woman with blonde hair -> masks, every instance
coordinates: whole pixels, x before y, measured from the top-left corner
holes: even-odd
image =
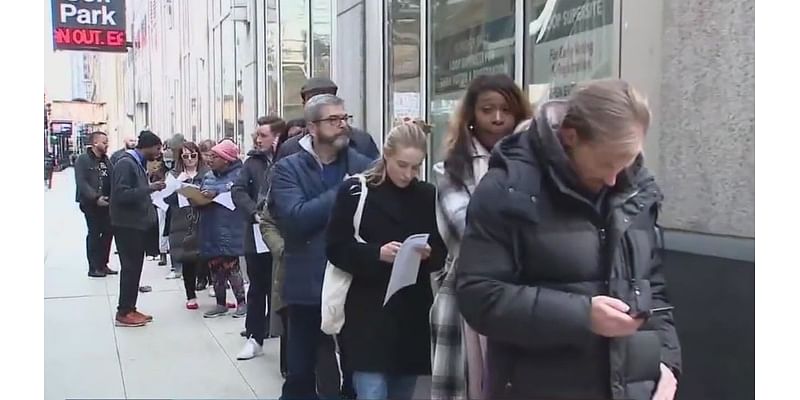
[[[471,83],[451,121],[447,135],[444,140],[444,160],[433,167],[434,178],[437,189],[437,216],[439,231],[447,244],[448,256],[445,269],[438,279],[439,287],[431,310],[432,342],[432,396],[433,400],[448,399],[482,399],[486,345],[485,338],[481,337],[463,320],[455,300],[455,271],[457,267],[460,244],[464,231],[467,206],[478,183],[488,169],[490,152],[497,142],[513,133],[516,126],[530,117],[530,106],[522,92],[510,77],[501,74],[477,77]]]
[[[377,400],[385,399],[402,400],[412,398],[418,375],[430,375],[430,349],[428,313],[432,302],[430,274],[443,266],[446,250],[436,228],[434,186],[417,178],[426,154],[427,138],[423,128],[418,124],[406,123],[392,129],[386,139],[383,156],[361,179],[357,177],[346,180],[339,190],[327,230],[327,255],[332,264],[353,276],[345,304],[345,322],[339,337],[348,358],[347,367],[353,371],[353,382],[358,398]],[[403,241],[413,234],[429,234],[428,244],[416,249],[420,254],[421,262],[416,283],[399,291],[383,305],[394,262]],[[360,218],[354,218],[361,193],[367,190]],[[354,229],[354,220],[360,220],[359,230]]]

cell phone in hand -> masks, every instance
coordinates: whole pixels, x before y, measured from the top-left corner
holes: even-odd
[[[655,315],[665,313],[674,310],[674,306],[667,306],[665,307],[660,307],[642,311],[632,314],[632,317],[636,319],[647,319]]]

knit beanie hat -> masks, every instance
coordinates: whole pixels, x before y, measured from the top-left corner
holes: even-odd
[[[211,151],[220,157],[230,162],[238,159],[239,151],[238,147],[231,141],[225,141],[221,142],[213,147],[212,147]]]

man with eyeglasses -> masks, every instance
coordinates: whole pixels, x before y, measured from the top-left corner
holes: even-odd
[[[284,240],[285,283],[283,289],[283,299],[288,309],[289,322],[287,356],[288,373],[282,392],[282,399],[318,399],[318,392],[326,397],[337,397],[338,393],[329,393],[325,387],[339,388],[339,380],[327,377],[318,383],[315,368],[318,352],[332,353],[334,347],[332,338],[324,335],[320,329],[321,321],[320,313],[322,284],[327,261],[325,247],[325,229],[339,185],[348,176],[363,172],[373,161],[349,146],[349,130],[346,121],[351,117],[346,113],[343,100],[331,94],[321,94],[311,98],[305,105],[305,116],[309,133],[299,141],[302,150],[278,161],[274,168],[268,202],[269,211],[276,221]]]
[[[364,131],[350,126],[353,116],[349,116],[344,120],[350,140],[347,144],[361,154],[372,160],[377,159],[380,155],[379,151],[371,135]],[[301,89],[301,98],[304,105],[312,98],[318,95],[325,94],[336,95],[338,91],[337,85],[329,79],[321,77],[314,77],[307,80]],[[303,132],[290,138],[280,145],[275,160],[279,160],[287,156],[301,151],[300,140],[308,134],[308,128]]]

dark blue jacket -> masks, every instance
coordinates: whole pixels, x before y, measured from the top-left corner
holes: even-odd
[[[306,136],[300,143],[303,150],[279,160],[273,169],[272,186],[269,198],[269,209],[276,222],[285,242],[284,254],[285,270],[285,278],[283,290],[283,300],[288,305],[320,305],[321,299],[322,283],[327,262],[326,251],[325,229],[336,197],[338,186],[326,190],[322,177],[322,167],[316,156],[310,148],[311,136]],[[360,173],[369,167],[373,161],[349,147],[341,151],[337,162],[345,163],[345,170],[349,176]]]
[[[230,210],[216,202],[200,207],[200,222],[199,226],[200,252],[201,257],[206,258],[225,256],[239,256],[244,255],[244,226],[241,214],[235,210]],[[242,169],[242,164],[241,160],[236,160],[220,173],[209,171],[202,180],[201,189],[213,191],[219,194],[230,192]]]

